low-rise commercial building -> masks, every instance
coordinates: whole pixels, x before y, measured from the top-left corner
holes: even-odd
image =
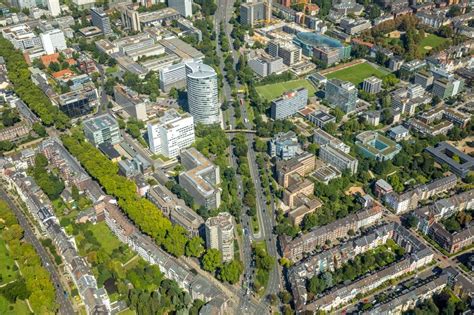
[[[401,146],[395,142],[378,133],[374,131],[365,131],[357,135],[355,144],[362,155],[375,159],[380,162],[384,161],[391,160],[401,151]]]
[[[474,170],[474,158],[468,155],[454,147],[446,142],[442,142],[435,147],[430,147],[425,150],[432,155],[435,160],[442,165],[447,164],[451,171],[452,172],[463,178],[467,176],[470,172]]]

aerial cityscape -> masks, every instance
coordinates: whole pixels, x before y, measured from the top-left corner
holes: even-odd
[[[273,314],[474,315],[474,0],[0,0],[0,315],[56,314],[61,315],[256,315]]]

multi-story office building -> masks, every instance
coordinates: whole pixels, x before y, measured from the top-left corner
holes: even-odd
[[[61,51],[67,48],[67,44],[66,43],[64,34],[61,30],[57,29],[54,29],[40,34],[40,36],[44,51],[48,54],[52,54],[56,52],[57,51]]]
[[[220,113],[220,108],[218,90],[217,73],[213,68],[207,65],[198,63],[186,63],[187,88],[188,104],[189,111],[194,118],[194,123],[213,124],[220,124],[221,120]]]
[[[434,79],[434,75],[433,77],[432,73],[423,70],[419,70],[421,71],[416,72],[414,78],[414,83],[419,85],[426,89],[432,86]]]
[[[107,35],[112,33],[111,25],[110,24],[110,20],[106,13],[101,9],[103,8],[91,8],[90,13],[91,13],[92,23],[95,26],[101,29],[104,35]]]
[[[76,118],[90,113],[96,104],[98,99],[98,95],[97,90],[93,85],[87,85],[82,89],[77,91],[73,91],[59,95],[55,100],[61,110],[67,115],[72,118]]]
[[[269,0],[266,4],[265,2],[256,0],[255,2],[242,3],[240,7],[240,23],[243,25],[253,26],[257,23],[261,23],[272,16],[268,16],[268,14],[271,14],[271,4],[270,5],[270,10],[267,6],[267,3],[272,3]]]
[[[283,188],[287,188],[289,186],[294,182],[293,178],[295,175],[297,179],[299,176],[303,177],[307,175],[314,170],[315,164],[315,156],[307,152],[301,153],[288,160],[278,160],[276,163],[276,175],[277,181]]]
[[[380,92],[382,87],[382,80],[374,76],[370,76],[372,77],[366,78],[363,82],[363,90],[368,93],[371,94],[376,94]]]
[[[109,114],[105,114],[93,117],[84,121],[83,124],[84,133],[87,139],[93,144],[97,147],[98,146],[103,143],[105,143],[113,145],[119,143],[121,139],[120,134],[119,126],[117,121]]]
[[[319,153],[319,158],[327,163],[332,165],[340,171],[349,170],[353,174],[357,173],[358,164],[358,160],[348,154],[336,149],[328,144],[324,144],[326,145],[321,146]]]
[[[294,44],[302,49],[303,54],[309,57],[313,57],[314,48],[319,47],[325,47],[334,48],[338,49],[339,53],[339,59],[342,60],[350,58],[351,46],[343,44],[342,42],[334,38],[327,36],[323,34],[312,32],[299,32],[293,39]]]
[[[293,131],[290,131],[286,133],[278,133],[269,143],[269,155],[272,157],[276,156],[284,160],[292,159],[297,153],[300,147],[297,136]]]
[[[328,101],[332,107],[337,107],[346,113],[349,113],[355,110],[356,106],[357,98],[357,90],[354,84],[337,79],[331,79],[327,81],[325,89],[325,97]]]
[[[205,224],[206,244],[206,248],[211,248],[218,249],[222,254],[222,259],[224,262],[228,262],[232,260],[234,256],[234,223],[232,215],[226,212],[221,212],[215,217],[211,217],[207,219]]]
[[[165,54],[165,48],[160,44],[156,42],[154,38],[147,33],[141,33],[136,35],[125,37],[115,41],[114,43],[120,52],[130,57],[133,61],[137,61],[139,58],[144,57],[157,56]]]
[[[266,56],[262,55],[262,56],[248,60],[248,64],[251,69],[261,77],[265,77],[271,74],[282,71],[283,65],[283,59],[280,57]]]
[[[272,101],[271,108],[271,119],[277,120],[286,118],[295,114],[300,110],[306,107],[308,99],[308,90],[305,88],[300,88],[297,90],[288,92],[282,95],[282,97]]]
[[[450,80],[443,78],[441,78],[434,81],[433,86],[432,93],[442,99],[452,97],[456,95],[463,90],[464,83],[462,79],[454,79],[454,78]]]
[[[148,139],[151,151],[156,154],[161,154],[169,158],[173,158],[179,155],[180,151],[191,146],[195,139],[194,126],[193,118],[189,113],[179,114],[175,109],[170,109],[161,117],[156,121],[148,122],[147,128],[148,130]]]
[[[215,165],[194,148],[189,148],[181,151],[180,158],[181,158],[181,162],[187,171],[183,172],[179,175],[179,184],[192,196],[197,204],[204,206],[209,209],[215,209],[219,207],[221,202],[221,191],[219,187],[220,179],[219,166]]]
[[[313,57],[314,59],[319,61],[325,65],[325,66],[329,66],[340,61],[340,53],[338,48],[332,47],[323,46],[319,47],[319,46],[313,48]]]
[[[310,122],[314,123],[317,127],[322,128],[327,124],[330,123],[335,123],[336,121],[336,117],[332,115],[321,110],[316,110],[313,112],[309,113],[306,117]]]
[[[359,19],[357,20],[349,18],[345,18],[341,20],[340,25],[346,34],[353,35],[360,33],[363,31],[372,27],[372,25],[370,21],[365,19]]]
[[[301,61],[302,52],[301,48],[297,46],[290,42],[285,42],[281,40],[276,40],[268,42],[268,52],[271,56],[276,57],[282,57],[284,65],[290,66]]]
[[[115,102],[121,106],[129,115],[139,120],[147,120],[146,104],[144,100],[138,95],[138,93],[123,85],[118,85],[114,86],[114,98]]]
[[[186,67],[184,62],[174,64],[170,65],[164,68],[159,71],[160,79],[160,89],[168,93],[172,88],[186,88]],[[200,63],[201,61],[199,60],[194,62]]]
[[[350,146],[347,145],[339,139],[331,135],[325,131],[319,128],[314,130],[313,142],[321,146],[328,144],[334,148],[343,152],[347,154],[349,154],[350,150]]]
[[[11,27],[3,28],[2,31],[2,36],[6,39],[10,41],[16,49],[23,51],[27,49],[38,48],[42,48],[41,39],[31,31],[29,26],[25,24],[18,24]]]
[[[192,15],[192,0],[169,0],[168,2],[168,6],[177,10],[182,16],[187,17],[191,17]]]
[[[61,12],[59,0],[46,0],[46,3],[49,11],[52,17],[60,16]]]

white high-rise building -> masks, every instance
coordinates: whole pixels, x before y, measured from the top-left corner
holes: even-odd
[[[41,41],[43,46],[43,48],[47,54],[52,54],[56,52],[56,51],[60,51],[65,49],[68,47],[67,46],[64,34],[61,30],[57,29],[54,29],[40,34]]]
[[[60,15],[61,13],[59,0],[46,0],[48,9],[51,15],[51,16],[55,17]]]
[[[191,17],[192,15],[192,0],[168,0],[168,6],[177,10],[182,16],[187,17]]]
[[[197,63],[186,63],[187,87],[187,94],[189,111],[194,118],[195,123],[211,124],[220,123],[220,108],[218,92],[217,72],[211,67],[205,64]]]
[[[161,154],[169,158],[173,158],[179,155],[181,150],[190,147],[195,140],[194,123],[193,117],[189,113],[179,114],[176,110],[172,109],[165,112],[164,116],[154,122],[150,122],[147,124],[148,134],[148,139],[151,151],[156,154]]]
[[[222,254],[222,259],[224,262],[228,262],[232,260],[234,256],[234,223],[232,215],[226,212],[220,212],[216,217],[212,217],[208,218],[205,224],[206,244],[206,248],[214,248],[219,250]]]

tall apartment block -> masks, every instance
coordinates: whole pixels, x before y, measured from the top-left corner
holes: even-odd
[[[337,79],[332,79],[327,81],[325,89],[325,97],[328,101],[332,107],[338,107],[346,113],[354,111],[356,107],[357,97],[357,89],[354,84]]]
[[[93,117],[84,121],[83,124],[84,133],[86,137],[90,142],[96,146],[98,146],[103,143],[107,143],[113,145],[119,143],[121,138],[120,133],[118,122],[109,114],[104,114],[99,116]]]
[[[220,108],[218,90],[217,73],[213,68],[207,65],[198,63],[186,63],[187,85],[188,107],[191,114],[194,118],[195,123],[211,124],[220,123]]]
[[[148,132],[148,139],[151,151],[156,154],[161,154],[169,158],[173,158],[179,155],[180,151],[191,146],[195,139],[194,124],[193,118],[189,113],[179,114],[175,109],[170,109],[161,117],[155,121],[148,122],[147,126]]]
[[[92,24],[97,27],[101,29],[104,35],[107,35],[112,33],[112,31],[109,18],[106,13],[101,9],[103,8],[91,8],[90,13],[91,11]]]
[[[205,224],[206,244],[206,248],[211,248],[218,249],[222,254],[222,258],[224,262],[228,262],[232,260],[234,256],[234,224],[232,215],[226,212],[221,212],[215,217],[208,218]]]
[[[221,191],[219,187],[220,179],[219,166],[215,165],[207,159],[207,158],[194,148],[192,148],[182,150],[180,156],[181,162],[187,171],[183,172],[179,175],[179,184],[192,196],[197,204],[204,206],[209,209],[215,209],[219,207],[221,202]]]

